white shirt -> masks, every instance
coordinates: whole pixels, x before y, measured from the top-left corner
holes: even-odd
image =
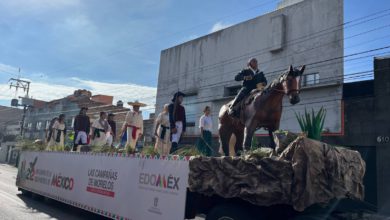
[[[202,115],[199,122],[199,128],[203,128],[205,130],[212,131],[212,120],[211,116]]]
[[[255,74],[259,71],[257,70],[259,69],[255,70],[251,67],[249,67],[250,71],[251,69],[254,74]]]
[[[126,116],[125,121],[128,125],[134,126],[138,128],[139,128],[140,132],[143,133],[143,120],[142,113],[140,112],[129,111]]]

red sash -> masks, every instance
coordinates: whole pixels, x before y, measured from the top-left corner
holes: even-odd
[[[136,139],[136,133],[138,129],[139,129],[141,128],[131,125],[127,125],[127,127],[129,127],[133,128],[132,131],[132,138],[135,139]]]

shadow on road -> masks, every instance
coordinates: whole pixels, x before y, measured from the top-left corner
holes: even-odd
[[[16,195],[25,203],[27,207],[37,211],[37,212],[41,212],[46,214],[50,216],[51,218],[55,218],[60,220],[77,219],[89,219],[98,220],[102,219],[103,220],[108,218],[77,208],[57,201],[52,199],[46,198],[39,195],[27,193],[25,194],[20,193]]]

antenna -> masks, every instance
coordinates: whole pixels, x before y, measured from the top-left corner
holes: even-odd
[[[17,79],[13,78],[9,79],[10,85],[10,89],[12,89],[12,87],[15,87],[15,99],[12,100],[14,101],[16,99],[16,104],[13,102],[12,102],[13,104],[12,105],[18,106],[23,106],[23,114],[22,118],[21,127],[20,133],[23,138],[23,129],[25,118],[27,107],[27,105],[22,103],[22,105],[17,104],[17,100],[16,98],[18,90],[20,88],[22,88],[25,93],[25,97],[28,98],[29,96],[30,82],[25,80],[21,80],[21,69],[19,66],[18,77]]]

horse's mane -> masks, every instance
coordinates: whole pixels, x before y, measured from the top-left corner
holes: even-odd
[[[286,71],[282,73],[273,80],[272,83],[268,84],[263,91],[264,93],[268,93],[270,91],[275,87],[281,83],[285,78],[286,74],[290,73],[287,71]]]

